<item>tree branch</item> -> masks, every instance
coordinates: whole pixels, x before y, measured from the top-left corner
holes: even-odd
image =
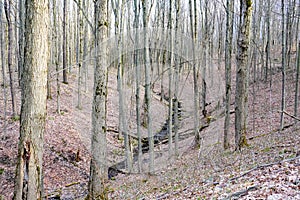
[[[278,111],[279,113],[283,113],[292,118],[298,121],[300,121],[300,119],[299,118],[295,116],[290,114],[287,112],[283,110],[284,111]]]
[[[77,6],[81,11],[84,17],[91,28],[94,34],[94,30],[95,30],[87,15],[86,14],[86,13],[83,9],[79,4],[77,0],[73,0],[77,5]]]

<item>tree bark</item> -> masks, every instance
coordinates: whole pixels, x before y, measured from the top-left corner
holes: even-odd
[[[286,62],[286,39],[285,22],[285,2],[286,1],[282,0],[282,20],[282,31],[281,29],[282,35],[282,72],[282,90],[281,105],[281,109],[280,124],[280,130],[283,130],[284,124],[284,112],[283,112],[285,109],[285,86],[286,78],[285,74]]]
[[[226,24],[226,30],[225,53],[225,79],[226,83],[225,88],[226,93],[225,102],[225,112],[224,133],[224,142],[223,140],[224,149],[228,149],[229,147],[229,142],[228,137],[230,121],[230,114],[231,94],[231,69],[232,49],[232,45],[233,29],[233,25],[234,1],[230,0],[227,0],[227,7],[226,11],[227,15]]]
[[[18,40],[19,48],[18,65],[18,72],[19,80],[21,80],[21,75],[23,70],[24,52],[24,31],[25,33],[24,27],[25,23],[24,8],[24,0],[19,0],[19,36]]]
[[[270,49],[271,51],[270,44],[271,40],[270,29],[270,21],[271,9],[271,5],[270,0],[267,0],[267,17],[266,21],[267,29],[267,33],[266,50],[266,55],[265,72],[265,80],[266,82],[268,78],[268,74],[270,67],[268,66],[271,66],[270,59],[271,61],[270,56]]]
[[[154,170],[154,142],[152,130],[152,126],[151,105],[151,85],[150,70],[151,70],[150,66],[150,62],[149,41],[149,36],[147,30],[149,22],[149,15],[148,11],[149,7],[149,2],[145,0],[142,1],[143,14],[144,36],[144,47],[145,45],[144,52],[144,56],[145,76],[145,100],[146,112],[145,114],[147,118],[147,127],[149,142],[149,173],[152,173]]]
[[[107,159],[107,141],[106,137],[107,129],[106,119],[107,113],[107,85],[108,73],[107,69],[108,61],[107,48],[104,42],[108,37],[108,25],[107,0],[100,0],[94,1],[95,11],[95,22],[96,26],[94,34],[95,34],[95,54],[96,60],[94,76],[94,92],[93,96],[92,117],[92,140],[91,151],[92,155],[90,167],[90,176],[88,188],[89,193],[87,199],[107,199],[107,196],[105,188],[105,183],[107,179],[108,174]]]
[[[64,0],[63,5],[63,42],[62,40],[63,44],[63,82],[64,84],[68,84],[67,69],[68,62],[67,51],[68,47],[67,46],[68,43],[67,42],[68,40],[66,28],[67,28],[68,14],[67,9],[68,11],[68,3],[70,3],[66,0]]]
[[[78,42],[78,78],[77,99],[77,107],[80,111],[82,108],[82,73],[83,55],[83,25],[82,6],[82,0],[78,0],[78,10],[77,8],[78,16],[78,34],[77,36],[79,41]]]
[[[298,117],[298,110],[297,112],[298,106],[298,102],[299,86],[299,82],[300,66],[300,41],[298,41],[297,59],[296,68],[296,80],[295,93],[295,97],[294,112],[294,116],[297,117]],[[299,121],[295,120],[295,123]]]
[[[199,113],[198,98],[199,100],[198,93],[198,88],[197,84],[198,80],[196,62],[195,57],[196,59],[195,52],[195,42],[196,40],[194,32],[195,31],[193,25],[193,17],[192,6],[192,2],[193,1],[189,0],[190,22],[191,30],[191,36],[193,39],[192,47],[193,55],[193,59],[192,63],[193,69],[193,82],[194,100],[194,125],[195,141],[195,145],[198,146],[200,145],[200,137],[198,128],[199,128]]]
[[[142,168],[142,148],[141,133],[140,128],[141,124],[140,113],[140,66],[138,60],[138,43],[139,39],[137,30],[139,26],[139,19],[140,13],[139,6],[139,2],[138,0],[134,0],[134,11],[135,13],[134,26],[136,30],[135,33],[135,44],[134,61],[136,76],[136,122],[137,126],[138,146],[138,169],[141,174]]]
[[[169,131],[168,136],[168,144],[169,158],[171,157],[173,153],[172,146],[172,139],[173,121],[172,117],[173,111],[173,97],[172,88],[173,80],[172,82],[173,76],[173,63],[174,65],[173,58],[173,37],[172,33],[173,25],[172,15],[173,9],[172,10],[173,5],[173,1],[171,0],[169,0],[169,15],[168,28],[170,32],[169,38],[170,37],[169,42],[170,40],[169,49],[169,54],[170,64],[168,72],[169,80],[169,89],[168,93],[169,97],[168,119],[169,119],[168,124]]]
[[[8,31],[8,53],[7,57],[8,61],[8,66],[10,81],[10,86],[11,96],[12,106],[13,118],[16,118],[17,114],[16,108],[17,109],[16,103],[16,99],[14,83],[14,73],[12,67],[12,56],[13,41],[11,15],[11,0],[5,0],[4,3],[4,7],[7,21]]]
[[[58,35],[58,27],[57,20],[58,16],[56,11],[57,7],[56,0],[52,0],[53,2],[52,12],[53,14],[53,41],[54,39],[53,54],[55,67],[56,73],[56,111],[59,115],[60,113],[60,85],[59,74],[60,76],[59,67],[59,55]]]
[[[24,69],[22,74],[22,98],[20,128],[20,137],[18,149],[17,166],[15,180],[14,200],[22,200],[26,199],[30,200],[35,199],[43,199],[42,161],[43,149],[43,139],[45,127],[46,112],[47,84],[47,61],[49,53],[48,52],[48,22],[49,24],[48,4],[48,0],[26,0],[25,6],[26,10],[25,37]]]
[[[206,112],[206,99],[207,91],[206,76],[207,72],[206,71],[207,65],[208,47],[209,34],[208,17],[208,0],[205,0],[204,4],[204,15],[202,15],[204,21],[203,32],[204,37],[202,43],[202,55],[201,78],[201,84],[202,88],[201,95],[201,104],[202,113]],[[195,20],[197,20],[196,18]]]
[[[0,38],[1,56],[2,73],[3,83],[3,88],[4,106],[4,118],[3,123],[4,121],[3,127],[3,131],[5,136],[7,132],[7,127],[6,129],[7,123],[6,119],[7,117],[7,93],[6,89],[7,85],[6,80],[6,70],[5,65],[6,67],[5,58],[5,51],[4,36],[3,29],[4,31],[3,23],[0,23]],[[3,14],[2,6],[0,6],[0,17],[2,20],[2,12]]]
[[[249,63],[248,65],[249,50],[248,52],[250,41],[250,29],[252,10],[252,0],[240,0],[240,23],[238,39],[237,65],[236,74],[237,72],[236,79],[236,84],[235,107],[235,150],[240,150],[243,146],[247,145],[246,137],[247,129],[247,117],[248,95],[248,73]]]
[[[119,7],[116,7],[116,3],[113,4],[115,5],[113,8],[115,12],[116,29],[115,31],[117,38],[119,54],[118,61],[117,84],[119,95],[119,138],[121,133],[124,137],[124,142],[126,158],[126,163],[129,174],[130,173],[132,169],[132,153],[130,148],[128,131],[128,127],[127,123],[126,114],[124,94],[124,68],[122,51],[123,47],[123,21],[124,11],[125,1],[121,0],[117,3]]]
[[[175,61],[175,72],[174,77],[175,75],[174,82],[175,80],[174,99],[174,122],[175,148],[175,156],[179,156],[179,151],[178,153],[179,145],[179,137],[178,133],[179,125],[179,102],[179,70],[180,62],[178,58],[176,56]],[[175,3],[176,14],[175,21],[175,39],[176,43],[175,44],[175,48],[178,48],[178,42],[180,39],[177,34],[179,31],[179,26],[180,12],[181,0],[176,0]]]

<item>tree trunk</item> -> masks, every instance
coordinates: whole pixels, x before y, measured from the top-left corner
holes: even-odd
[[[4,108],[3,131],[4,135],[6,135],[7,131],[7,127],[6,129],[7,123],[6,119],[7,117],[7,93],[6,89],[7,85],[6,80],[6,72],[5,65],[6,67],[5,58],[5,51],[4,36],[3,32],[4,30],[3,23],[0,23],[0,37],[1,55],[1,62],[2,68],[3,88],[4,106],[3,110]],[[4,7],[0,6],[0,19],[2,19],[2,14],[3,10],[1,9]]]
[[[225,89],[226,93],[225,108],[225,112],[224,133],[224,142],[223,140],[224,149],[228,149],[229,147],[229,142],[228,137],[230,121],[230,114],[231,94],[231,67],[232,51],[232,47],[233,27],[233,21],[234,5],[234,1],[230,0],[227,0],[227,7],[226,11],[227,15],[226,24],[226,32],[225,53],[225,76],[226,82]]]
[[[270,36],[271,38],[270,31],[270,21],[271,9],[271,5],[270,0],[267,0],[267,17],[266,21],[267,27],[267,33],[266,50],[266,56],[265,77],[265,81],[267,81],[268,77],[268,72],[270,68],[269,66],[271,66],[270,59],[270,49],[271,51],[270,46],[271,39]]]
[[[175,144],[175,156],[179,156],[179,151],[178,153],[179,145],[179,137],[178,133],[179,125],[179,102],[179,69],[180,63],[178,58],[176,56],[175,63],[175,80],[174,101],[174,126]],[[179,41],[177,33],[179,32],[179,26],[180,10],[181,2],[180,0],[176,0],[175,3],[176,12],[175,23],[175,34],[176,48],[178,48],[178,41]]]
[[[20,132],[20,137],[18,149],[17,166],[15,180],[14,200],[22,200],[43,199],[43,189],[42,172],[43,139],[45,127],[46,112],[47,82],[47,70],[48,48],[48,31],[49,25],[48,0],[26,0],[25,7],[26,8],[25,41],[24,68],[22,78],[22,102],[21,109]]]
[[[151,107],[151,86],[150,69],[151,71],[150,64],[150,58],[149,45],[149,36],[147,31],[149,20],[149,14],[148,12],[149,8],[148,1],[144,0],[142,2],[143,12],[143,16],[144,34],[144,47],[145,45],[144,51],[144,55],[145,75],[145,100],[146,112],[145,114],[147,118],[147,127],[149,142],[149,173],[152,173],[154,170],[154,142],[152,130],[152,126]]]
[[[249,52],[248,52],[250,41],[250,29],[252,9],[252,0],[240,0],[240,28],[238,38],[237,66],[236,73],[237,73],[236,78],[236,84],[235,107],[235,150],[240,150],[243,146],[247,145],[246,137],[247,127],[247,117],[248,95],[248,70],[249,66],[248,62]]]
[[[88,23],[85,23],[84,26],[83,46],[83,61],[82,66],[84,70],[84,91],[86,92],[88,91],[88,87],[87,83],[89,70],[89,62],[87,60],[88,52],[89,38]],[[88,1],[84,1],[83,9],[84,9],[86,13],[89,13],[89,3]]]
[[[297,33],[295,38],[298,43],[297,56],[296,60],[297,58],[296,69],[296,80],[295,93],[295,97],[294,112],[294,116],[297,117],[298,117],[298,110],[297,112],[298,106],[298,100],[299,86],[299,82],[300,66],[300,40],[298,40],[298,36]],[[299,31],[299,25],[300,19],[299,17],[297,18],[296,33],[300,32]],[[298,15],[300,15],[300,8],[298,8]],[[295,124],[296,123],[299,121],[295,120]]]
[[[124,139],[124,143],[126,155],[126,161],[128,172],[130,173],[132,169],[132,153],[130,148],[128,130],[126,111],[125,107],[126,103],[124,103],[125,99],[124,98],[124,91],[123,87],[124,79],[124,68],[122,51],[123,47],[123,24],[124,10],[125,2],[126,1],[122,0],[117,4],[122,7],[120,8],[114,7],[115,13],[116,27],[116,36],[118,35],[117,41],[118,43],[119,52],[118,65],[118,71],[117,80],[119,96],[119,137],[121,132],[122,135],[123,133]],[[119,9],[121,9],[120,11],[119,13]]]
[[[296,80],[295,93],[295,97],[294,112],[294,116],[297,117],[298,117],[298,111],[297,113],[298,105],[298,101],[299,85],[299,81],[300,65],[300,41],[298,41],[297,59],[296,68]],[[295,123],[299,121],[297,120],[295,120]]]
[[[139,41],[137,29],[139,26],[139,19],[140,13],[139,6],[139,2],[138,0],[134,0],[134,14],[135,12],[134,26],[136,30],[135,35],[135,44],[134,61],[136,76],[136,121],[137,127],[138,147],[138,169],[141,174],[142,170],[142,147],[141,134],[140,127],[141,123],[140,114],[140,66],[138,62],[138,41]]]
[[[55,72],[56,78],[56,110],[59,115],[60,113],[60,88],[59,73],[60,75],[59,68],[59,61],[58,56],[59,58],[58,51],[59,53],[58,36],[58,26],[57,21],[58,15],[56,11],[57,7],[56,0],[52,0],[53,2],[52,12],[53,14],[53,37],[52,41],[54,41],[53,44],[53,56],[56,73]]]
[[[78,10],[77,8],[78,16],[78,34],[77,36],[79,41],[78,46],[78,80],[77,97],[77,107],[80,111],[82,108],[82,74],[83,52],[83,25],[82,6],[82,0],[78,0]]]
[[[48,68],[47,73],[47,99],[52,99],[52,95],[51,80],[51,72],[52,58],[53,55],[52,50],[52,37],[53,33],[50,31],[48,31],[48,51],[50,55],[49,55],[47,63]],[[50,2],[48,1],[49,18],[49,24],[51,27],[51,29],[53,29],[51,23],[51,12]],[[23,53],[24,55],[24,50]],[[20,46],[19,48],[21,48]]]
[[[196,39],[194,33],[195,29],[194,31],[193,22],[193,17],[192,6],[192,2],[193,1],[189,0],[190,19],[191,32],[191,36],[192,36],[194,42],[192,43],[193,59],[192,63],[193,69],[193,80],[194,98],[194,125],[195,141],[195,145],[198,146],[200,145],[200,137],[198,129],[199,123],[199,117],[198,110],[199,112],[198,103],[198,91],[197,80],[198,80],[196,63],[195,57],[196,59],[195,52],[195,43]]]
[[[24,9],[24,0],[19,0],[19,36],[18,40],[19,48],[18,65],[18,72],[19,80],[21,80],[21,75],[23,70],[24,52],[24,26],[25,22]]]
[[[168,29],[170,30],[171,34],[169,35],[170,39],[169,50],[170,51],[169,54],[170,64],[168,72],[169,80],[169,89],[168,93],[169,97],[168,120],[169,118],[168,125],[169,130],[168,137],[168,144],[169,158],[171,157],[173,152],[172,147],[172,137],[173,121],[172,117],[173,111],[173,98],[172,89],[173,69],[173,63],[174,65],[173,58],[173,37],[172,33],[173,23],[172,16],[173,8],[172,10],[173,5],[172,0],[169,0],[169,14]]]
[[[68,17],[68,11],[67,13],[68,7],[68,3],[70,3],[66,0],[64,0],[63,5],[63,42],[62,40],[63,44],[63,82],[64,84],[68,84],[67,69],[68,62],[67,58],[67,48],[68,50],[67,43],[67,30],[66,32]]]
[[[8,53],[7,57],[8,61],[8,66],[10,81],[10,86],[11,96],[12,106],[13,118],[16,118],[17,114],[16,109],[16,103],[14,81],[14,73],[12,67],[12,56],[13,41],[11,15],[11,0],[5,0],[4,3],[4,7],[7,21],[8,31]]]
[[[107,196],[105,187],[105,183],[107,179],[107,141],[106,137],[107,127],[106,123],[107,107],[106,103],[107,101],[107,85],[108,73],[107,69],[108,61],[107,48],[104,42],[108,37],[108,25],[107,0],[100,0],[94,2],[95,8],[95,54],[96,62],[95,66],[94,79],[94,92],[93,96],[92,119],[92,140],[91,151],[92,155],[90,167],[90,176],[88,189],[89,193],[87,199],[107,199]]]
[[[201,95],[201,104],[202,113],[206,113],[206,96],[207,92],[206,75],[207,62],[208,50],[208,38],[209,34],[208,18],[208,0],[205,0],[204,4],[204,15],[202,15],[204,19],[204,29],[203,33],[204,37],[202,43],[202,51],[203,57],[202,55],[201,78],[201,84],[202,88]],[[204,117],[206,117],[205,115]]]
[[[282,0],[282,92],[281,105],[281,109],[280,124],[280,130],[282,130],[284,126],[284,112],[283,112],[285,109],[285,84],[286,78],[285,74],[286,62],[286,40],[285,23],[285,4],[284,0]]]

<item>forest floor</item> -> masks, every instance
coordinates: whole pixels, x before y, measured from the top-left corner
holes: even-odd
[[[119,174],[108,181],[106,185],[109,199],[256,199],[300,199],[300,122],[295,124],[293,119],[286,115],[284,131],[279,131],[281,92],[281,74],[275,70],[272,77],[272,83],[260,81],[250,85],[248,114],[249,118],[247,138],[249,146],[240,152],[233,152],[234,130],[234,114],[231,115],[230,137],[231,149],[224,151],[222,145],[224,114],[222,99],[224,85],[222,80],[223,72],[212,71],[207,102],[212,103],[207,107],[210,115],[213,120],[209,123],[202,117],[200,124],[209,126],[201,131],[202,143],[201,148],[194,148],[192,131],[193,125],[192,115],[193,109],[192,75],[188,73],[181,77],[180,86],[183,113],[179,133],[188,135],[179,142],[179,156],[168,158],[168,144],[163,144],[156,147],[155,171],[150,176],[147,170],[147,154],[142,158],[145,162],[143,173],[126,173],[126,169],[119,169],[124,172]],[[53,98],[48,101],[44,151],[44,188],[48,199],[82,199],[86,196],[89,173],[91,120],[92,86],[92,75],[88,74],[86,89],[84,85],[82,110],[77,109],[77,88],[76,75],[69,75],[69,85],[61,84],[61,114],[57,114],[56,107],[55,82],[51,82]],[[1,98],[0,105],[0,187],[0,199],[12,199],[13,191],[13,185],[19,133],[19,122],[8,117],[4,120],[4,102]],[[111,69],[109,78],[108,117],[108,140],[109,158],[108,167],[124,159],[123,140],[118,140],[118,95],[116,81],[116,72]],[[154,132],[159,131],[167,118],[167,102],[159,101],[159,82],[154,87],[152,112]],[[127,83],[126,95],[127,115],[130,134],[134,134],[136,129],[134,108],[135,100],[131,98],[133,91],[130,86],[135,84]],[[287,73],[286,97],[287,103],[286,112],[293,114],[295,82],[293,69]],[[11,116],[11,109],[8,105],[7,114]],[[7,122],[6,133],[3,128],[5,120]],[[142,127],[142,134],[146,136],[146,129]],[[233,97],[231,111],[235,110]],[[166,79],[164,85],[168,85]]]

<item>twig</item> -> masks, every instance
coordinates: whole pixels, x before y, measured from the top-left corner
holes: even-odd
[[[284,110],[282,111],[278,111],[279,113],[283,113],[294,119],[297,119],[295,120],[300,121],[300,119],[299,118],[295,116],[290,114]]]
[[[66,187],[71,187],[71,186],[80,184],[80,182],[72,182],[74,183],[70,183],[66,185],[64,186]]]

